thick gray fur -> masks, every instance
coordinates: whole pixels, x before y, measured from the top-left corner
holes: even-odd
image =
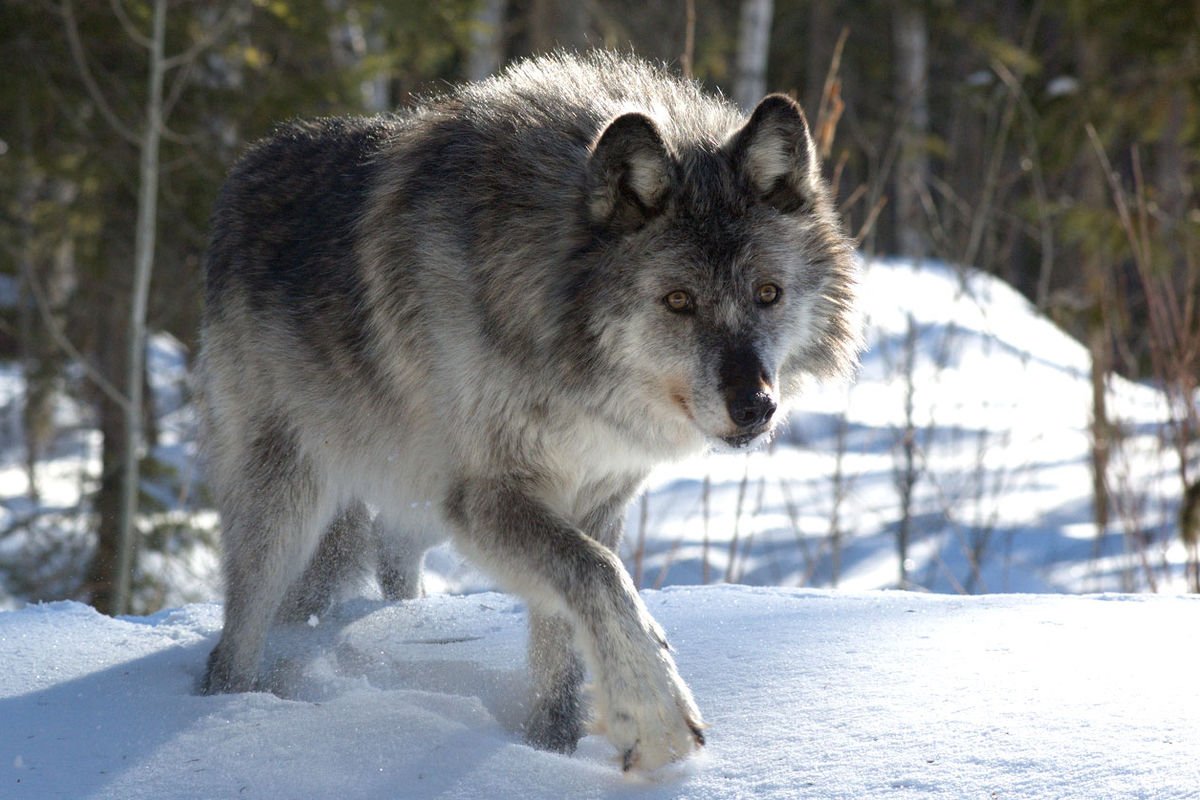
[[[615,553],[625,507],[653,466],[719,446],[744,447],[767,438],[808,378],[849,372],[860,345],[852,301],[857,261],[831,207],[803,114],[791,99],[770,95],[747,120],[729,104],[642,62],[610,54],[537,58],[398,115],[292,123],[250,149],[233,170],[216,206],[208,261],[201,375],[207,468],[222,513],[226,596],[224,632],[208,663],[206,693],[255,689],[266,631],[274,618],[301,619],[322,609],[342,584],[377,569],[389,597],[417,597],[423,551],[444,537],[530,604],[534,696],[525,736],[534,745],[570,752],[586,728],[580,685],[586,670],[594,684],[594,721],[630,766],[649,769],[686,755],[703,742],[701,715],[656,624]]]

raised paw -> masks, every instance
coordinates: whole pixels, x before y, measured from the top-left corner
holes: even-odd
[[[645,756],[645,751],[638,748],[637,744],[632,748],[626,750],[622,755],[622,769],[626,772],[639,768],[649,771],[670,761],[679,760],[686,756],[689,752],[679,753],[671,750],[667,759],[652,761]],[[705,737],[700,724],[689,724],[695,749],[705,746]]]
[[[603,682],[602,693],[608,696],[599,699],[603,732],[621,755],[623,769],[651,771],[671,762],[685,758],[705,744],[704,724],[687,685],[682,681],[668,652],[661,648],[657,653],[656,668],[632,681],[617,679]]]

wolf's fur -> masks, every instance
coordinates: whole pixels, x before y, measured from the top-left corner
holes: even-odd
[[[295,619],[321,607],[341,582],[370,568],[373,543],[386,542],[381,572],[389,597],[416,596],[423,550],[448,535],[474,561],[530,603],[534,701],[525,736],[536,745],[569,752],[584,730],[579,687],[586,668],[594,676],[597,720],[629,765],[652,768],[703,744],[701,717],[656,625],[615,553],[626,505],[653,465],[700,451],[715,440],[741,447],[767,436],[808,375],[843,374],[857,356],[858,334],[851,306],[856,267],[851,247],[834,218],[802,113],[790,99],[771,95],[747,121],[732,107],[644,63],[612,55],[534,59],[401,115],[290,124],[251,149],[232,171],[214,212],[201,366],[208,469],[224,521],[225,630],[208,663],[205,692],[243,691],[255,687],[266,629],[277,614]]]

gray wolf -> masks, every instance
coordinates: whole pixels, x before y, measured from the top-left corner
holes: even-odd
[[[580,689],[586,671],[593,682],[594,720],[630,767],[649,769],[685,756],[704,743],[704,722],[665,639],[615,553],[627,504],[654,465],[717,446],[740,448],[765,440],[809,377],[844,374],[856,359],[859,339],[852,305],[857,262],[831,207],[803,112],[787,96],[767,96],[749,116],[661,69],[620,55],[533,59],[397,115],[290,123],[248,151],[232,170],[213,211],[199,373],[207,469],[223,521],[224,631],[209,659],[203,692],[238,692],[256,688],[266,631],[273,619],[301,617],[324,604],[343,581],[377,565],[387,597],[418,596],[422,553],[444,538],[529,604],[533,697],[524,735],[532,745],[569,753],[589,722]]]

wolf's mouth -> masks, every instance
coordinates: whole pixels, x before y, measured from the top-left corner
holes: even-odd
[[[681,409],[688,419],[695,423],[695,418],[692,413],[690,406],[685,396],[679,393],[672,394],[672,398],[676,405]]]
[[[721,437],[721,440],[728,445],[735,448],[741,448],[745,447],[758,438],[761,434],[765,432],[765,429],[760,429],[739,434],[732,436]]]

